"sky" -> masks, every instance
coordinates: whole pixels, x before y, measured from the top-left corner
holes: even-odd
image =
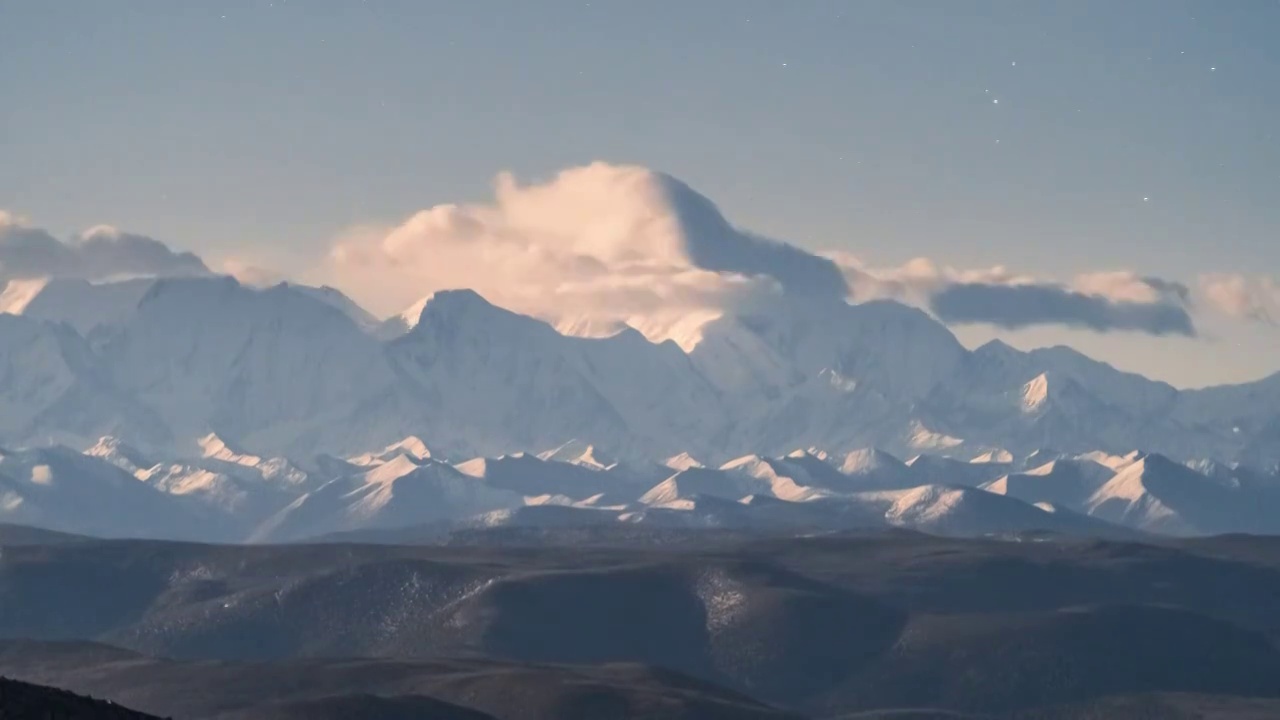
[[[816,252],[842,252],[889,278],[916,257],[953,269],[956,284],[989,267],[1078,289],[1081,276],[1117,271],[1184,284],[1195,333],[1039,324],[1020,328],[955,322],[952,329],[970,346],[997,336],[1022,348],[1064,343],[1127,370],[1187,386],[1252,380],[1280,370],[1280,334],[1267,311],[1280,313],[1280,114],[1280,2],[1155,0],[1044,2],[657,0],[653,2],[256,0],[193,3],[0,0],[0,208],[63,238],[102,224],[153,237],[215,265],[227,259],[306,279],[350,238],[372,231],[381,238],[422,210],[450,203],[492,203],[500,172],[534,185],[595,161],[648,167],[669,174],[712,200],[733,225]]]

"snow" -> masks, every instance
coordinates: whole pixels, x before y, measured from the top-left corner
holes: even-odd
[[[616,464],[616,460],[601,456],[598,450],[592,445],[586,442],[578,440],[571,440],[558,447],[539,454],[539,459],[550,461],[564,462],[583,467],[598,470],[604,470]]]
[[[1090,460],[1064,460],[1052,461],[1026,471],[1007,475],[981,486],[984,490],[1034,503],[1050,503],[1063,506],[1079,512],[1087,512],[1086,504],[1090,497],[1095,493],[1115,475],[1115,470]]]
[[[1011,452],[1001,449],[993,449],[979,455],[971,459],[970,462],[976,464],[992,463],[1005,464],[1012,464],[1015,458]]]
[[[854,455],[869,448],[898,457],[927,453],[1008,463],[1046,445],[1058,448],[1053,457],[1086,457],[1117,471],[1135,460],[1124,455],[1135,447],[1183,461],[1206,457],[1268,466],[1280,457],[1280,375],[1248,385],[1181,392],[1059,347],[1023,352],[995,341],[970,352],[928,314],[887,301],[854,305],[825,298],[783,296],[729,312],[663,318],[589,333],[510,312],[467,290],[438,291],[404,314],[404,331],[387,340],[352,302],[336,290],[284,284],[259,291],[226,278],[203,277],[94,283],[71,281],[12,281],[0,297],[0,422],[0,443],[21,447],[63,442],[83,448],[108,435],[143,451],[145,464],[104,447],[98,451],[119,467],[187,463],[195,455],[301,481],[311,460],[322,452],[368,468],[402,454],[416,459],[494,457],[526,451],[594,471],[626,466],[652,486],[655,464],[681,470],[751,454],[770,459],[799,447],[822,448],[832,468],[859,482],[878,474],[874,487],[904,487],[906,475],[891,462]],[[774,467],[783,496],[836,486],[837,480]]]
[[[1060,458],[1018,473],[996,460],[978,463],[926,455],[905,464],[881,450],[862,450],[843,458],[800,449],[782,456],[746,455],[714,468],[692,466],[641,486],[641,475],[614,465],[566,462],[522,453],[451,464],[401,451],[367,465],[335,463],[295,481],[273,468],[299,468],[289,458],[266,458],[241,451],[213,434],[203,437],[205,456],[184,460],[161,454],[156,464],[128,471],[144,460],[140,452],[113,437],[103,437],[82,453],[65,448],[5,451],[0,460],[0,519],[71,531],[223,540],[288,541],[345,531],[445,523],[454,526],[555,526],[623,522],[663,526],[816,530],[895,526],[944,535],[978,535],[1032,530],[1113,535],[1125,528],[1157,533],[1194,534],[1225,531],[1235,524],[1250,530],[1279,530],[1274,477],[1244,466],[1207,462],[1181,464],[1154,453],[1132,453],[1119,472],[1090,459]],[[581,460],[583,445],[556,449]],[[395,446],[425,448],[425,443],[408,441]]]
[[[963,439],[932,431],[917,421],[913,421],[908,429],[909,434],[908,445],[912,450],[949,450],[957,448],[965,443]]]
[[[1041,373],[1023,386],[1021,396],[1021,408],[1024,413],[1033,413],[1043,408],[1049,402],[1049,378],[1047,373]]]
[[[143,278],[97,282],[74,278],[58,278],[35,280],[11,280],[0,295],[0,312],[23,315],[34,319],[68,324],[83,336],[105,328],[117,327],[127,321],[136,310],[138,304],[154,283],[155,279]]]
[[[431,458],[431,453],[425,441],[416,436],[409,436],[401,440],[386,446],[380,450],[350,457],[345,460],[353,465],[366,466],[376,466],[403,457],[413,460],[423,460]]]
[[[21,279],[9,280],[0,292],[0,313],[6,313],[14,315],[22,315],[33,299],[39,295],[45,288],[49,281],[46,277],[37,279]]]
[[[695,468],[701,468],[706,466],[687,452],[681,452],[662,461],[662,464],[674,470],[679,471]]]

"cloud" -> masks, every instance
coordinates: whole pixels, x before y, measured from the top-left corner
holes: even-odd
[[[108,226],[94,227],[67,242],[62,242],[43,229],[30,227],[11,213],[0,211],[0,281],[49,277],[72,277],[94,280],[142,276],[166,276],[204,274],[210,271],[195,254],[173,251],[161,242],[145,236],[121,232]]]
[[[789,296],[835,302],[892,299],[922,307],[947,324],[988,324],[1010,329],[1053,325],[1107,332],[1196,335],[1192,312],[1197,302],[1230,316],[1269,320],[1280,315],[1280,292],[1273,281],[1229,276],[1202,277],[1195,292],[1180,282],[1129,271],[1094,272],[1062,280],[1020,274],[1002,266],[961,270],[919,257],[897,267],[872,267],[847,252],[818,254],[733,227],[711,201],[675,178],[642,167],[596,163],[563,171],[548,181],[522,185],[505,172],[496,178],[493,199],[483,203],[438,205],[419,211],[395,225],[354,227],[337,239],[313,270],[279,272],[237,256],[217,268],[251,286],[270,286],[293,276],[305,282],[335,286],[381,316],[393,315],[439,289],[471,288],[500,306],[549,320],[578,333],[604,333],[627,322],[653,338],[694,339],[705,320]],[[0,281],[15,277],[73,276],[96,280],[123,276],[205,274],[209,268],[195,255],[175,252],[156,240],[100,225],[65,243],[0,210]]]
[[[1116,301],[1103,295],[1091,294],[1053,285],[1000,285],[973,283],[962,283],[949,286],[931,297],[929,307],[938,318],[949,324],[985,323],[1008,329],[1018,329],[1036,325],[1055,324],[1104,332],[1113,331],[1136,331],[1154,335],[1177,335],[1194,336],[1196,331],[1190,314],[1184,304],[1161,301],[1152,302]]]
[[[141,235],[122,232],[112,227],[103,225],[91,228],[70,245],[79,256],[80,270],[84,275],[102,278],[134,275],[153,276],[170,276],[208,274],[210,270],[199,257],[189,252],[176,252],[160,241]]]
[[[271,287],[288,280],[287,276],[280,271],[265,267],[242,258],[232,257],[224,260],[219,267],[220,272],[234,278],[243,285],[260,288]]]
[[[896,268],[869,268],[849,253],[816,254],[733,227],[709,200],[674,178],[644,168],[597,163],[564,171],[548,182],[521,186],[509,173],[497,177],[494,200],[483,204],[434,206],[391,228],[356,228],[334,246],[320,280],[342,288],[380,313],[392,314],[432,291],[469,286],[500,305],[579,328],[608,327],[627,321],[654,337],[666,321],[684,315],[706,316],[784,295],[856,301],[891,298],[926,308],[946,324],[987,323],[1007,328],[1058,325],[1095,330],[1194,335],[1190,289],[1180,283],[1130,272],[1084,274],[1064,283],[1014,273],[1003,266],[959,271],[920,257]]]
[[[1058,325],[1104,332],[1126,331],[1160,335],[1174,334],[1192,336],[1197,333],[1190,311],[1192,302],[1191,291],[1184,283],[1122,271],[1102,272],[1078,275],[1067,284],[1013,273],[1003,266],[965,271],[941,266],[926,258],[917,258],[897,268],[875,269],[864,266],[856,257],[846,254],[830,255],[843,270],[856,300],[891,298],[925,307],[946,324],[990,324],[1007,329],[1018,329],[1039,325]]]
[[[473,205],[440,205],[418,212],[394,228],[356,228],[334,246],[321,277],[381,313],[392,313],[433,291],[458,287],[472,288],[501,306],[548,318],[574,317],[589,325],[654,314],[734,308],[783,294],[843,299],[848,290],[839,268],[831,260],[733,228],[711,202],[672,177],[643,168],[598,163],[564,171],[546,183],[523,186],[507,173],[498,177],[493,202]]]
[[[1199,291],[1207,305],[1220,313],[1233,318],[1275,324],[1280,316],[1280,284],[1274,278],[1263,276],[1247,276],[1239,274],[1206,274],[1199,278]]]

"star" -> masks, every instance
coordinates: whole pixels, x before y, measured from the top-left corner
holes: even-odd
[[[1210,68],[1211,72],[1215,72],[1216,71],[1216,67],[1212,67]]]
[[[786,62],[782,62],[784,63],[781,63],[782,67],[787,67],[787,63]]]
[[[999,102],[999,100],[997,99],[993,99],[993,104],[998,104]]]
[[[1149,201],[1149,197],[1143,197],[1143,202],[1147,202]]]
[[[1016,66],[1016,61],[1012,61],[1014,62],[1011,62],[1011,66]]]

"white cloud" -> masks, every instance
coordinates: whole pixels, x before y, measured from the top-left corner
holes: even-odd
[[[427,294],[444,288],[472,288],[500,306],[548,318],[576,317],[580,322],[604,324],[659,312],[686,312],[737,307],[758,298],[786,292],[845,295],[844,281],[834,263],[796,248],[750,235],[731,227],[710,202],[673,178],[640,167],[597,164],[564,171],[547,183],[522,186],[506,173],[497,179],[494,201],[488,204],[436,206],[418,213],[393,228],[358,228],[337,242],[321,277],[384,315],[401,309]]]
[[[231,276],[243,285],[261,288],[270,287],[288,280],[287,276],[281,272],[239,257],[231,257],[222,261],[218,269],[223,274]]]
[[[1059,326],[1153,334],[1197,334],[1192,314],[1196,304],[1233,317],[1267,321],[1280,316],[1280,290],[1274,280],[1227,275],[1204,276],[1194,292],[1182,283],[1127,271],[1092,272],[1061,280],[1022,274],[1000,265],[984,268],[956,268],[920,257],[896,267],[875,267],[846,252],[817,254],[733,227],[709,200],[672,177],[642,167],[595,164],[565,170],[546,182],[521,185],[509,174],[498,175],[490,202],[439,205],[417,212],[396,225],[355,227],[332,243],[322,261],[310,271],[278,271],[243,257],[228,258],[217,268],[248,285],[267,286],[292,278],[337,287],[381,316],[393,315],[438,289],[470,288],[508,309],[541,317],[578,332],[604,332],[626,322],[653,338],[696,336],[696,326],[717,315],[788,295],[863,301],[888,298],[920,306],[948,324],[989,324],[1001,327]],[[94,280],[133,275],[177,275],[209,272],[203,261],[189,253],[178,253],[150,238],[99,225],[64,243],[12,213],[0,211],[0,280],[63,275]]]
[[[1221,313],[1234,318],[1275,324],[1280,317],[1280,282],[1273,278],[1264,276],[1247,276],[1239,274],[1207,274],[1199,277],[1199,290],[1207,305]]]
[[[499,176],[492,203],[471,205],[441,205],[419,212],[396,227],[355,229],[334,246],[322,277],[383,314],[395,313],[430,292],[455,287],[473,288],[499,305],[559,322],[562,327],[597,328],[628,322],[654,337],[683,314],[705,317],[782,293],[861,301],[886,297],[924,307],[949,324],[988,323],[1010,328],[1053,324],[1107,331],[1194,335],[1189,290],[1182,284],[1125,271],[1094,273],[1059,282],[1017,274],[1002,266],[958,270],[921,257],[895,268],[870,268],[848,253],[815,254],[733,228],[709,200],[671,177],[642,168],[599,163],[562,172],[549,182],[522,187],[508,174]]]

